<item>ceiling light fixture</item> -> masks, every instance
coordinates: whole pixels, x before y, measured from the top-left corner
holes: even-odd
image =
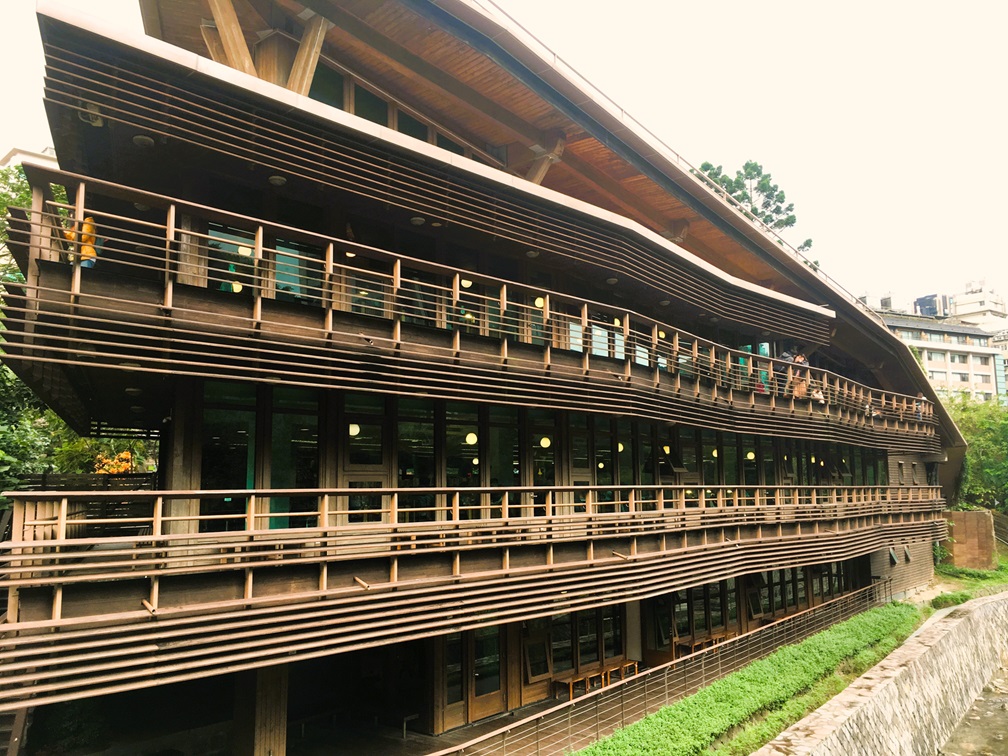
[[[284,186],[287,182],[287,178],[279,174],[275,174],[268,177],[268,182],[272,185],[278,187]]]
[[[614,285],[618,283],[618,278],[614,276],[611,276],[606,279],[606,283],[610,285]]]
[[[410,218],[410,223],[415,226],[422,226],[425,222],[425,218],[421,216],[414,216]]]
[[[150,148],[154,146],[155,142],[153,138],[145,134],[138,134],[132,137],[132,141],[135,146],[142,148]]]

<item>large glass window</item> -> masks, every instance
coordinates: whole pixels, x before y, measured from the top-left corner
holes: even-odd
[[[254,385],[245,383],[230,383],[207,381],[204,392],[203,431],[201,449],[200,487],[205,490],[226,489],[245,489],[254,487],[255,463],[256,397]],[[207,518],[200,522],[200,531],[216,531],[244,529],[247,497],[230,494],[215,499],[205,498],[201,500],[200,513]]]
[[[446,483],[451,488],[477,487],[481,485],[480,473],[481,469],[481,444],[479,423],[477,410],[475,405],[458,402],[448,402],[446,406],[445,452],[446,464]],[[462,493],[458,497],[459,515],[460,519],[477,519],[483,517],[501,517],[500,499],[498,494],[493,494],[494,506],[484,515],[480,509],[479,495]],[[491,485],[498,485],[494,483],[491,479]]]
[[[398,486],[403,489],[416,488],[433,488],[436,484],[436,477],[434,439],[434,407],[431,400],[404,398],[399,401],[397,444],[397,464]],[[399,501],[399,520],[407,522],[430,521],[435,519],[435,497],[433,493],[425,492],[416,494],[401,494]]]
[[[347,429],[346,443],[349,468],[382,466],[383,461],[383,429],[385,413],[385,400],[383,396],[367,394],[346,394],[345,413]]]
[[[518,416],[517,408],[497,406],[490,408],[489,442],[486,449],[491,486],[514,487],[520,486],[522,482],[522,471]],[[495,494],[494,510],[501,508],[501,498],[507,498],[507,512],[509,516],[520,516],[531,512],[523,512],[522,494],[517,490],[510,490],[503,497]]]
[[[397,113],[397,129],[399,132],[423,141],[428,141],[429,135],[429,127],[418,119],[406,112],[400,109]]]
[[[388,126],[389,105],[383,98],[358,85],[354,85],[354,114],[360,117],[384,126]]]
[[[309,97],[339,109],[344,109],[344,77],[338,72],[320,63],[316,68],[309,92]]]
[[[533,482],[534,486],[552,486],[556,485],[555,460],[557,445],[554,412],[550,410],[529,409],[528,414],[532,462]],[[535,515],[546,515],[547,493],[535,493]]]
[[[311,489],[318,487],[318,397],[314,390],[280,386],[273,389],[273,406],[270,469],[270,487],[276,489],[294,488]],[[270,518],[270,527],[300,527],[315,526],[318,521],[317,516],[289,517],[282,515],[298,512],[318,512],[318,497],[308,494],[300,496],[271,497],[270,513],[283,513],[279,516]]]
[[[599,643],[598,628],[596,612],[592,611],[577,612],[578,646],[578,657],[579,669],[599,662]]]

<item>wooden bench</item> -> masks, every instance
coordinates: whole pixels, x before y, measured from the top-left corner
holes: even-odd
[[[580,683],[584,683],[584,693],[591,691],[593,681],[597,679],[600,686],[604,686],[606,679],[605,670],[595,670],[590,672],[580,673],[573,673],[558,677],[553,677],[552,682],[555,693],[562,689],[566,685],[568,692],[568,700],[572,700],[574,696],[576,687]]]
[[[611,684],[613,674],[618,672],[620,681],[624,679],[630,674],[637,675],[639,669],[637,660],[624,660],[606,668],[605,672],[606,676],[606,685]]]

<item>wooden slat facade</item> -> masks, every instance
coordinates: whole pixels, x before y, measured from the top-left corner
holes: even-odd
[[[142,0],[146,29],[171,45],[111,38],[67,9],[42,8],[46,106],[63,171],[28,166],[32,206],[14,209],[9,244],[25,280],[5,283],[3,360],[82,433],[160,438],[159,472],[130,491],[72,482],[13,492],[12,539],[0,546],[0,590],[8,591],[8,619],[0,628],[0,711],[233,678],[235,748],[244,753],[284,753],[289,701],[316,707],[298,716],[377,722],[436,734],[519,707],[577,694],[795,617],[833,617],[854,609],[825,609],[926,581],[930,544],[946,536],[939,465],[962,441],[940,404],[915,394],[923,384],[885,327],[692,174],[690,167],[518,29],[469,0],[186,0]],[[356,683],[313,689],[313,675]],[[811,366],[779,358],[800,346]]]

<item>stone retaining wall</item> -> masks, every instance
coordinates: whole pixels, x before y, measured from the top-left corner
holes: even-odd
[[[888,756],[933,756],[946,741],[998,666],[1008,662],[1008,592],[993,596],[975,599],[943,615],[936,615],[900,647],[837,696],[755,753],[759,756],[851,756],[857,754],[884,754]]]

